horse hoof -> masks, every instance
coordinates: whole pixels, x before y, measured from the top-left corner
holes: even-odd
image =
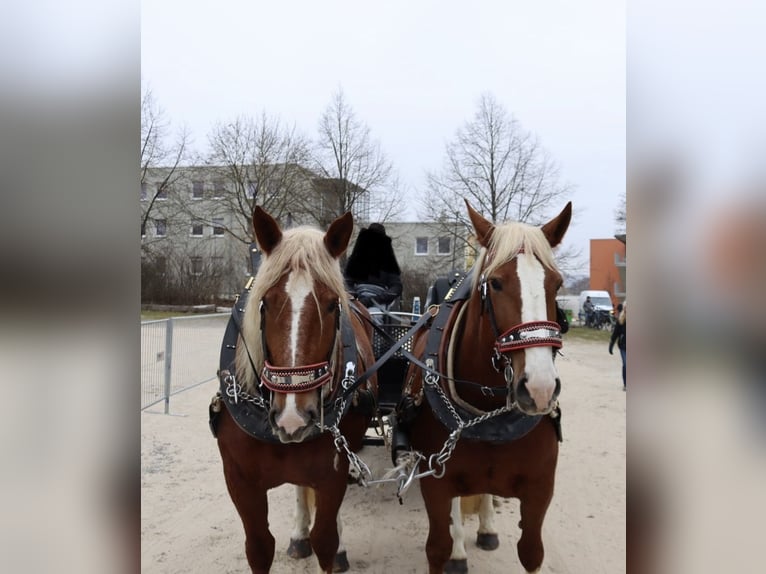
[[[349,570],[350,566],[347,557],[346,551],[341,551],[343,552],[338,552],[335,556],[333,568],[333,572],[345,572]]]
[[[493,533],[477,533],[476,545],[480,548],[487,551],[496,550],[499,546],[499,539],[497,534]]]
[[[446,564],[444,570],[444,574],[467,574],[468,572],[467,559],[450,559]]]
[[[305,539],[297,540],[291,539],[287,551],[288,556],[295,559],[300,559],[310,557],[312,553],[311,543],[309,539]]]

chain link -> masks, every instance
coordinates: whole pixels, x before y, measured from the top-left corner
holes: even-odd
[[[457,428],[450,433],[439,452],[432,454],[428,457],[428,470],[415,475],[414,478],[420,478],[431,476],[437,479],[442,478],[446,471],[446,463],[452,455],[463,430],[482,423],[490,419],[512,411],[516,406],[515,402],[485,413],[467,421],[463,420],[439,384],[439,377],[430,372],[425,378],[425,383],[433,387],[436,391],[457,423]]]
[[[224,376],[223,381],[226,386],[225,391],[226,395],[237,403],[241,400],[255,405],[266,410],[267,406],[266,403],[262,396],[254,396],[241,389],[243,388],[236,380],[235,376],[232,374],[228,374]]]
[[[357,482],[360,486],[367,487],[372,478],[372,473],[367,464],[355,453],[349,447],[348,442],[339,429],[339,425],[345,409],[346,402],[345,398],[340,397],[336,403],[336,417],[334,422],[328,426],[318,423],[317,426],[321,431],[327,431],[331,433],[336,450],[341,454],[345,454],[351,468],[355,470],[357,474]]]
[[[351,450],[345,437],[340,431],[339,426],[347,401],[340,397],[336,402],[336,420],[329,425],[317,422],[317,427],[322,431],[330,432],[333,438],[333,443],[338,453],[345,455],[351,468],[357,473],[357,483],[361,486],[366,487],[374,484],[397,483],[397,496],[401,504],[404,495],[414,481],[430,476],[440,480],[446,472],[446,464],[451,457],[463,430],[482,423],[492,418],[509,412],[515,408],[515,403],[485,413],[466,422],[462,419],[439,384],[439,377],[430,372],[425,378],[425,383],[432,386],[438,393],[457,424],[457,428],[450,433],[439,452],[431,454],[427,459],[421,452],[412,451],[408,460],[394,470],[396,475],[373,480],[372,472],[364,460]],[[243,390],[233,374],[228,374],[223,377],[223,381],[226,386],[225,394],[236,402],[243,400],[266,410],[267,404],[263,397],[252,395]],[[418,473],[417,470],[422,462],[427,460],[428,470]]]

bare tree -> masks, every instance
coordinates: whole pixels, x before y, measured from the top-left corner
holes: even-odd
[[[457,130],[454,139],[447,144],[444,165],[441,171],[427,173],[427,190],[421,215],[424,219],[434,222],[440,234],[454,237],[456,244],[465,243],[470,234],[470,225],[462,198],[467,198],[476,209],[493,222],[513,220],[537,225],[543,223],[563,207],[564,200],[570,191],[568,186],[560,182],[558,167],[532,134],[524,130],[521,126],[491,94],[483,94],[473,119]]]
[[[216,125],[209,135],[210,151],[207,162],[214,169],[218,169],[220,175],[228,184],[219,205],[219,210],[234,214],[233,223],[225,229],[233,236],[246,244],[252,241],[252,213],[255,206],[260,205],[287,225],[291,217],[301,217],[302,202],[298,199],[311,193],[311,181],[314,175],[304,167],[309,161],[309,150],[307,141],[295,128],[284,125],[279,119],[267,116],[264,111],[258,118],[241,116],[231,121]]]
[[[617,234],[625,234],[627,222],[626,217],[626,192],[623,192],[620,198],[620,202],[617,207],[615,211],[615,215],[616,231]]]
[[[188,156],[189,133],[185,128],[178,129],[172,142],[171,125],[163,109],[159,106],[150,90],[146,89],[142,95],[141,110],[141,210],[141,229],[145,230],[150,220],[154,217],[158,199],[165,199],[180,176],[179,168]],[[142,242],[142,249],[148,249],[150,242]],[[154,181],[150,187],[150,179]],[[163,214],[166,221],[167,214]]]
[[[320,118],[314,152],[314,168],[320,177],[316,182],[316,189],[323,202],[321,209],[315,211],[318,224],[324,225],[346,211],[352,211],[359,220],[366,221],[373,218],[379,221],[389,220],[401,212],[402,200],[400,188],[391,163],[383,152],[378,142],[372,139],[369,127],[358,119],[345,97],[342,89],[338,89]]]

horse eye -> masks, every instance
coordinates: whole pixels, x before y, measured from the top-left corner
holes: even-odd
[[[333,312],[337,309],[338,305],[338,302],[334,300],[327,306],[327,311],[329,312]]]
[[[494,290],[498,291],[502,290],[502,285],[499,280],[495,278],[491,278],[489,282],[491,286]]]

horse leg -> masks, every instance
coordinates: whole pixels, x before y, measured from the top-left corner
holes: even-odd
[[[343,527],[339,509],[336,519],[337,523],[339,540],[338,548],[335,555],[333,571],[336,572],[344,572],[350,569],[350,565],[347,558],[347,553],[343,541],[342,535]]]
[[[334,571],[336,553],[339,548],[340,541],[338,519],[339,511],[347,485],[345,478],[347,473],[342,473],[343,478],[338,480],[322,489],[316,491],[316,511],[314,523],[310,533],[311,546],[318,560],[321,571],[329,574]]]
[[[314,494],[310,492],[309,487],[295,486],[296,495],[295,520],[294,528],[290,538],[290,542],[287,551],[288,556],[297,559],[306,558],[312,554],[311,544],[309,538],[309,527],[311,519],[310,501],[309,498]]]
[[[540,568],[544,557],[544,550],[541,533],[543,521],[552,497],[553,490],[552,485],[541,491],[523,493],[520,497],[520,512],[521,516],[520,525],[522,533],[517,545],[519,560],[527,572],[532,573],[540,572]]]
[[[230,487],[230,494],[243,523],[246,537],[245,544],[247,560],[253,574],[267,574],[273,561],[275,546],[275,540],[268,527],[268,502],[266,490],[253,490],[251,484],[241,483],[235,488]]]
[[[489,551],[497,549],[499,545],[499,540],[497,532],[494,526],[494,519],[495,511],[493,503],[493,497],[490,493],[481,495],[479,511],[479,526],[476,543],[479,548]]]
[[[443,574],[450,555],[452,545],[450,531],[451,496],[435,483],[435,479],[429,478],[421,481],[421,491],[429,522],[429,531],[426,543],[426,550],[429,566],[429,574]]]
[[[450,521],[450,526],[449,530],[452,540],[452,550],[448,561],[444,569],[445,574],[464,574],[468,572],[467,561],[467,554],[465,548],[465,535],[463,523],[463,515],[461,507],[461,497],[454,497],[451,504]]]

